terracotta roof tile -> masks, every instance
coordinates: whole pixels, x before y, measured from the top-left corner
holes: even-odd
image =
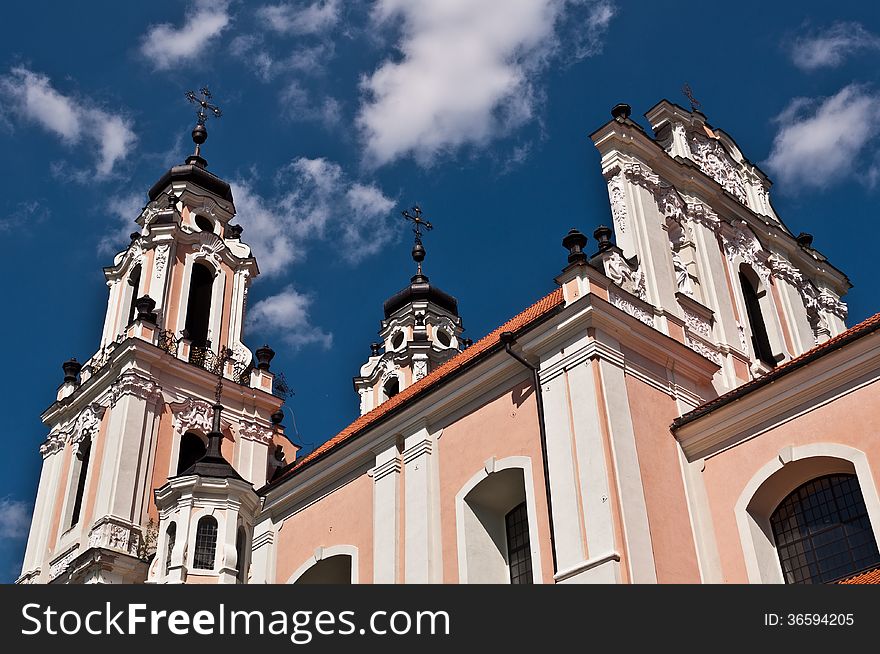
[[[822,356],[880,328],[880,312],[864,321],[778,367],[764,375],[756,378],[718,397],[703,404],[673,421],[672,428],[674,430],[742,397],[752,391],[769,384],[788,373],[793,371],[817,359]]]
[[[857,585],[880,584],[880,567],[867,571],[839,581],[838,584],[853,584]]]
[[[506,331],[516,332],[563,304],[562,288],[558,288],[506,322],[466,349],[461,352],[419,381],[360,417],[336,435],[317,448],[308,455],[295,462],[266,486],[272,486],[287,478],[311,462],[325,455],[345,442],[358,435],[387,415],[410,401],[423,395],[442,381],[500,343],[500,334]]]

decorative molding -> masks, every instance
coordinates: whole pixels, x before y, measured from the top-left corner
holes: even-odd
[[[154,264],[155,276],[156,279],[161,279],[167,262],[170,248],[170,244],[164,243],[157,246],[155,250],[155,260]]]
[[[395,473],[399,474],[402,469],[402,463],[400,457],[395,457],[383,464],[375,467],[372,475],[374,483],[387,476]]]
[[[138,398],[151,402],[160,402],[162,399],[162,389],[157,382],[150,378],[135,372],[127,372],[120,376],[113,384],[111,390],[111,407],[115,405],[123,395],[133,395]]]
[[[71,431],[69,432],[68,437],[72,443],[77,444],[90,440],[96,435],[100,426],[101,419],[105,410],[103,406],[93,403],[82,410],[75,420]]]
[[[627,291],[637,296],[642,300],[646,300],[646,295],[645,276],[638,266],[632,267],[620,253],[616,251],[612,251],[604,260],[604,265],[606,274],[613,283],[622,289]]]
[[[49,576],[49,581],[53,580],[64,573],[78,554],[79,547],[79,543],[76,543],[59,557],[50,563]]]
[[[99,520],[89,532],[88,543],[89,548],[102,548],[122,551],[133,556],[137,556],[141,545],[142,536],[140,527],[111,516],[105,516]]]
[[[640,307],[625,297],[621,296],[609,289],[609,302],[614,306],[628,314],[636,318],[645,324],[654,327],[654,322],[653,315],[641,307]]]
[[[403,461],[405,464],[410,462],[425,455],[431,455],[433,448],[433,440],[429,437],[421,440],[408,449],[403,452]]]
[[[688,329],[701,336],[709,340],[711,336],[711,323],[702,316],[688,309],[683,307],[685,322]]]
[[[608,181],[608,191],[612,216],[615,228],[622,234],[626,232],[628,214],[623,183],[623,173],[619,172]]]
[[[181,435],[190,430],[195,430],[207,435],[212,430],[212,408],[207,402],[192,398],[187,398],[184,402],[171,404],[173,415],[174,430],[176,434]]]
[[[57,428],[56,428],[51,431],[45,442],[40,445],[39,450],[42,457],[46,458],[57,452],[62,450],[70,434],[64,432]]]
[[[239,435],[241,438],[268,445],[272,443],[274,434],[272,430],[253,422],[248,422],[242,421],[239,431]]]
[[[693,338],[691,335],[687,334],[685,340],[688,347],[703,356],[712,361],[718,366],[722,366],[722,357],[720,353],[710,345],[699,339]]]
[[[703,135],[698,132],[694,132],[689,142],[692,157],[702,171],[717,182],[743,204],[747,205],[745,187],[742,175],[725,149],[720,143]]]
[[[413,383],[417,382],[427,376],[428,372],[428,361],[426,356],[422,355],[417,358],[414,356],[412,372],[413,372]]]

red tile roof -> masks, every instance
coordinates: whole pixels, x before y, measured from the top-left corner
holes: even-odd
[[[264,488],[276,485],[313,461],[325,455],[361,433],[410,401],[424,395],[441,382],[472,363],[482,355],[501,345],[500,334],[507,331],[516,332],[528,326],[562,305],[563,301],[562,289],[558,288],[506,322],[472,345],[455,356],[422,379],[367,413],[361,416],[335,436],[301,459],[296,461],[268,484]]]
[[[857,585],[880,584],[880,567],[855,575],[837,582],[839,584],[853,584]]]
[[[855,340],[880,329],[880,312],[849,329],[765,374],[750,381],[718,397],[703,404],[673,421],[672,426],[673,431],[678,428],[740,398],[749,393],[773,382],[785,375],[814,361],[822,356],[840,348]]]

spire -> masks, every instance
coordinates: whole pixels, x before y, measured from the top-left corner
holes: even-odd
[[[426,255],[426,251],[422,244],[422,230],[423,226],[428,232],[433,229],[432,224],[422,218],[422,210],[418,205],[414,205],[411,209],[412,213],[406,210],[402,212],[403,217],[413,223],[414,243],[412,251],[412,258],[417,264],[417,273],[413,280],[417,279],[427,281],[427,278],[422,275],[422,262]]]
[[[206,165],[205,160],[201,156],[200,149],[202,144],[207,140],[208,134],[205,126],[209,113],[215,117],[219,118],[222,114],[221,109],[216,105],[207,101],[212,98],[212,94],[207,87],[201,87],[200,92],[202,97],[200,99],[194,91],[186,91],[185,96],[191,103],[198,104],[199,108],[197,112],[197,124],[192,131],[192,138],[195,145],[195,149],[194,154],[187,159],[187,163],[193,163]]]

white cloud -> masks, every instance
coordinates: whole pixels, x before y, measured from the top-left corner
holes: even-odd
[[[373,254],[396,237],[391,211],[395,203],[376,186],[349,180],[337,163],[321,158],[316,159],[298,158],[280,170],[275,181],[279,191],[268,198],[258,193],[252,180],[239,180],[232,185],[239,222],[245,229],[244,240],[252,246],[262,272],[269,276],[278,274],[291,264],[304,258],[309,243],[331,237],[335,239],[342,258],[353,264]]]
[[[870,32],[857,22],[838,22],[823,30],[813,32],[796,38],[790,49],[790,54],[795,65],[805,71],[810,71],[825,67],[829,68],[839,66],[849,55],[868,50],[880,50],[880,37]]]
[[[140,51],[159,70],[169,69],[181,63],[193,60],[206,54],[209,50],[210,42],[218,37],[230,22],[227,0],[196,0],[187,10],[184,24],[180,27],[165,23],[151,26],[142,40]]]
[[[30,505],[23,501],[13,500],[8,497],[0,498],[0,539],[5,540],[16,540],[26,537],[30,525],[31,517]]]
[[[336,126],[341,121],[341,104],[335,99],[331,97],[325,97],[321,100],[315,100],[305,88],[297,82],[293,81],[287,85],[281,94],[280,99],[283,113],[292,120],[299,121],[316,121],[322,123],[327,128]]]
[[[318,345],[328,350],[332,345],[333,335],[312,324],[309,313],[312,298],[295,290],[292,286],[287,286],[284,290],[277,294],[258,301],[248,310],[247,325],[249,330],[264,334],[278,335],[295,350],[308,345]]]
[[[290,54],[283,56],[271,51],[260,35],[248,34],[235,37],[230,43],[230,53],[250,68],[262,82],[269,82],[285,73],[294,72],[315,76],[324,75],[328,61],[334,56],[334,46],[330,42],[307,46],[300,45]]]
[[[291,2],[261,7],[257,12],[257,18],[265,23],[268,28],[278,33],[300,35],[324,33],[338,23],[340,16],[340,0],[318,0],[310,3]]]
[[[365,161],[372,165],[382,165],[403,156],[413,156],[421,165],[428,165],[439,155],[466,145],[481,145],[530,120],[542,96],[536,76],[555,58],[577,59],[601,51],[601,40],[616,10],[610,0],[447,0],[430,3],[413,3],[406,0],[377,0],[372,17],[378,27],[399,27],[398,52],[361,81],[363,96],[357,122],[366,148]]]
[[[126,195],[112,197],[108,199],[107,207],[113,219],[108,221],[104,233],[98,242],[97,250],[100,255],[113,255],[130,242],[130,234],[141,229],[135,221],[145,204],[146,199],[143,193],[132,192]]]
[[[778,128],[766,165],[782,185],[783,191],[796,192],[799,186],[820,188],[825,187],[845,176],[861,161],[862,155],[874,145],[880,123],[880,94],[858,85],[850,84],[831,97],[813,99],[795,98],[777,118]]]
[[[4,215],[0,216],[0,234],[16,230],[24,227],[27,233],[31,233],[31,228],[48,220],[51,215],[51,209],[45,204],[45,200],[36,200],[31,200],[18,202],[14,209]]]
[[[49,77],[20,66],[11,69],[9,74],[0,78],[0,91],[9,103],[8,111],[13,115],[36,124],[58,137],[65,145],[74,146],[84,142],[91,147],[96,160],[94,170],[90,173],[84,170],[75,171],[71,176],[75,179],[87,180],[111,177],[116,163],[124,158],[137,140],[131,120],[101,109],[91,100],[62,94],[52,86]],[[66,169],[66,165],[61,165],[60,169]]]

